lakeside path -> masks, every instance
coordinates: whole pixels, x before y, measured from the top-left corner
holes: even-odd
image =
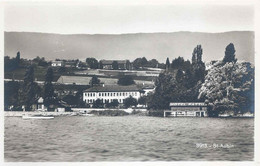
[[[21,117],[25,115],[35,115],[52,116],[74,116],[82,114],[83,112],[86,113],[91,113],[92,111],[96,111],[100,112],[109,110],[112,111],[122,111],[131,114],[134,110],[137,111],[145,112],[148,110],[144,109],[130,109],[132,108],[124,109],[108,109],[100,108],[102,109],[95,108],[97,109],[90,108],[86,108],[82,109],[81,107],[80,109],[74,108],[76,109],[72,112],[48,112],[30,111],[4,111],[4,116],[7,117]]]

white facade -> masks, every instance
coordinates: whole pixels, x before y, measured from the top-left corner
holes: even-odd
[[[164,113],[164,117],[169,116],[177,117],[181,117],[185,116],[188,117],[207,117],[207,105],[205,103],[199,102],[193,102],[179,103],[175,102],[177,103],[170,103],[171,110],[165,110]]]
[[[59,108],[56,108],[56,112],[65,112],[65,108],[61,107],[57,107]]]
[[[60,67],[64,66],[64,62],[62,61],[53,61],[51,65],[51,66],[56,67]]]
[[[150,93],[154,93],[155,89],[156,88],[145,88],[143,89],[144,93],[145,97],[146,96]]]
[[[115,91],[105,92],[99,91],[101,92],[84,92],[83,95],[83,101],[89,104],[92,104],[95,100],[99,99],[103,101],[103,103],[108,102],[112,102],[114,100],[118,100],[119,103],[123,103],[125,99],[131,96],[136,99],[138,100],[139,99],[141,95],[139,91]]]

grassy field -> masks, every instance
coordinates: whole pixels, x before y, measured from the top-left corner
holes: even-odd
[[[23,80],[24,78],[25,72],[26,74],[26,68],[24,67],[20,67],[22,68],[19,68],[13,71],[8,71],[6,72],[5,70],[4,77],[6,79],[10,79],[14,78],[16,80]],[[34,69],[34,74],[35,80],[39,81],[43,81],[45,80],[45,76],[47,69],[47,67],[37,66]],[[60,74],[54,70],[54,78],[53,78],[55,82],[57,81],[61,74]]]
[[[81,70],[74,68],[67,68],[61,73],[59,70],[59,68],[53,68],[54,74],[53,82],[57,82],[59,78],[61,75],[66,76],[71,76],[86,77],[90,77],[90,78],[94,75],[96,75],[92,73],[93,75],[88,75],[74,74],[76,73],[80,71],[82,71]],[[26,72],[26,68],[25,67],[21,67],[17,69],[16,69],[13,71],[5,71],[4,76],[5,79],[9,79],[22,80],[24,79],[24,76]],[[44,81],[45,79],[45,75],[48,67],[36,66],[34,68],[34,72],[35,80],[40,81]],[[133,76],[134,81],[135,80],[139,80],[136,82],[143,81],[155,81],[156,77],[150,76]],[[121,76],[118,75],[116,76],[112,76],[102,75],[104,76],[98,75],[99,78],[103,80],[106,80],[117,79]]]

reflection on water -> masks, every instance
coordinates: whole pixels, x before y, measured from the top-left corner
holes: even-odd
[[[141,117],[126,116],[124,117],[57,117],[52,120],[23,120],[18,117],[5,117],[5,134],[4,145],[5,161],[104,161],[175,161],[214,160],[226,160],[230,161],[237,160],[253,160],[254,150],[254,142],[253,138],[254,132],[254,119],[189,118],[173,118]],[[196,144],[212,145],[213,144],[224,144],[235,145],[231,148],[211,148],[207,147],[197,148]]]

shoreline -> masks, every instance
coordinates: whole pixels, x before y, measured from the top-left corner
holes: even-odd
[[[52,116],[57,117],[62,116],[83,116],[85,115],[79,112],[44,112],[26,111],[4,111],[4,117],[20,117],[28,115],[33,115]],[[119,116],[137,116],[135,117],[144,116],[149,116],[147,111],[134,113],[133,112],[129,113],[126,112],[122,110],[115,110],[111,111],[111,114],[103,114],[100,112],[105,112],[105,111],[97,111],[94,113],[89,112],[88,114],[90,114],[96,116],[112,116],[110,117]],[[219,118],[223,119],[240,118],[242,119],[247,118],[254,118],[254,116],[220,116],[216,117],[203,117],[206,118]],[[166,117],[169,118],[199,118],[197,117]],[[115,114],[113,113],[117,111],[121,112],[125,112],[127,114]],[[153,117],[162,117],[160,116],[150,116]],[[98,112],[99,112],[101,113],[99,114]]]

